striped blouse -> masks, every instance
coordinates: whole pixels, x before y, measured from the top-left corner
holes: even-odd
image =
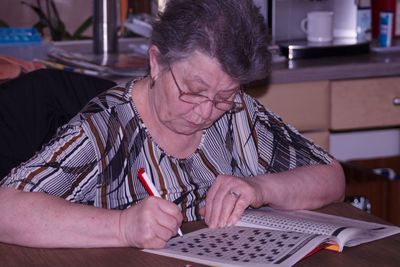
[[[149,196],[137,177],[138,170],[143,167],[151,178],[163,198],[172,201],[187,191],[191,192],[181,204],[182,212],[185,221],[200,219],[198,203],[204,199],[208,189],[219,174],[233,175],[249,179],[259,174],[281,172],[304,165],[329,163],[333,159],[330,155],[306,139],[254,99],[246,94],[238,95],[236,101],[241,101],[245,109],[236,113],[227,112],[209,128],[205,130],[200,144],[195,152],[185,159],[179,159],[169,155],[155,143],[139,115],[131,98],[131,92],[134,82],[129,82],[125,87],[121,86],[114,87],[91,100],[82,111],[75,116],[70,122],[59,129],[55,137],[30,159],[12,170],[10,174],[1,181],[0,185],[30,192],[43,192],[61,197],[72,202],[86,204],[109,209],[124,209]]]

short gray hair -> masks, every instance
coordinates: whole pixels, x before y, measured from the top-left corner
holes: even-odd
[[[251,0],[169,0],[163,12],[159,13],[153,25],[153,31],[150,44],[157,46],[160,52],[159,59],[161,64],[170,64],[189,57],[196,50],[205,53],[218,60],[224,71],[232,78],[237,80],[242,84],[266,78],[269,74],[270,64],[270,54],[268,50],[268,38],[266,26],[263,18],[258,9]]]

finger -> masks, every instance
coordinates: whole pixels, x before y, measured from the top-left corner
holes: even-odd
[[[220,187],[218,192],[216,192],[212,205],[212,207],[210,217],[210,221],[209,226],[212,228],[219,227],[223,227],[224,225],[220,223],[220,217],[222,212],[225,207],[225,201],[227,201],[226,197],[229,196],[229,189],[225,187]],[[227,206],[228,204],[228,208],[230,203],[230,208],[231,209],[226,212],[230,213],[232,209],[232,205],[234,205],[234,203],[229,202],[233,199],[229,199]]]
[[[153,222],[143,225],[139,228],[139,232],[135,233],[136,237],[135,235],[136,240],[133,245],[133,246],[141,248],[157,248],[165,246],[165,242],[169,239],[168,236],[168,230],[165,228],[159,225],[155,222],[153,220]]]
[[[177,217],[181,216],[181,211],[179,207],[177,205],[170,201],[159,198],[158,201],[159,199],[158,205],[161,210],[166,213],[172,216]]]
[[[164,227],[168,229],[172,232],[172,234],[176,233],[178,229],[182,223],[183,218],[179,208],[174,204],[168,201],[164,201],[159,203],[159,208],[157,212],[153,215],[155,217],[153,217],[159,225]],[[174,211],[176,210],[177,212]]]
[[[206,212],[206,208],[204,207],[200,207],[199,210],[199,214],[203,217],[204,217]]]
[[[246,201],[244,197],[240,197],[236,202],[232,212],[227,220],[227,226],[231,226],[235,224],[240,218],[249,205],[248,206],[248,201]]]
[[[218,222],[218,227],[223,227],[227,226],[229,217],[230,217],[235,208],[237,201],[239,201],[240,197],[240,195],[234,191],[231,190],[228,194],[226,194],[223,200],[223,207],[221,210]]]
[[[150,242],[145,243],[142,247],[144,248],[151,249],[160,249],[165,247],[166,243],[167,243],[165,239],[160,238],[156,236],[152,239],[148,241]]]
[[[179,228],[181,224],[182,221],[177,219],[176,217],[164,214],[160,214],[160,216],[157,216],[157,224],[173,232]]]
[[[210,225],[211,221],[211,217],[213,208],[214,200],[216,193],[219,189],[220,183],[218,177],[207,192],[206,200],[205,211],[205,223],[208,225]]]
[[[176,235],[177,231],[178,228],[174,226],[175,227],[166,227],[162,225],[159,225],[159,227],[157,227],[156,236],[162,240],[166,242],[167,242],[171,237]]]

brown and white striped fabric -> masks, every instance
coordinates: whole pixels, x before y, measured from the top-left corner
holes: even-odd
[[[60,128],[56,136],[28,161],[13,169],[10,174],[1,181],[2,187],[13,187],[23,191],[42,192],[62,197],[69,201],[113,209],[124,209],[147,197],[145,189],[137,178],[137,171],[143,167],[154,182],[163,198],[173,201],[186,191],[191,192],[181,205],[185,221],[191,221],[200,218],[198,201],[204,199],[208,189],[219,174],[228,174],[250,179],[258,174],[281,172],[304,165],[329,163],[333,158],[321,149],[306,139],[251,97],[245,94],[237,97],[236,101],[242,101],[246,109],[237,113],[226,113],[204,132],[201,143],[196,151],[186,159],[178,159],[165,153],[152,139],[137,111],[131,98],[131,89],[134,82],[130,82],[124,87],[114,87],[90,101],[86,107],[67,124]]]

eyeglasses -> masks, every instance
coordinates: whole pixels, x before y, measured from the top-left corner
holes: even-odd
[[[242,93],[242,89],[241,87],[232,94],[227,98],[224,98],[218,94],[215,95],[214,99],[210,99],[209,97],[199,94],[193,93],[187,93],[182,91],[177,81],[171,66],[169,68],[173,79],[177,88],[179,92],[179,99],[184,102],[195,105],[198,105],[204,102],[209,101],[213,103],[214,107],[222,111],[226,111],[237,112],[243,110],[243,104],[241,103],[229,100],[227,99],[232,99],[238,93]]]

